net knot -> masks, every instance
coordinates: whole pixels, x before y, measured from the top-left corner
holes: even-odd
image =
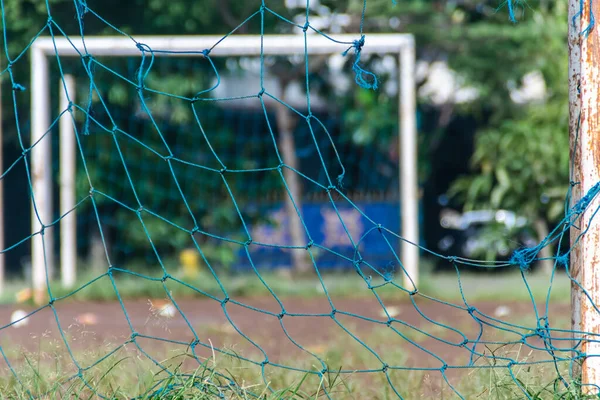
[[[543,316],[538,319],[536,333],[540,338],[545,339],[550,337],[549,328],[549,324],[547,318],[548,317]]]
[[[267,359],[269,358],[267,358],[261,362],[261,366],[263,366],[263,367],[271,362]]]
[[[224,298],[221,302],[222,305],[224,305],[228,303],[230,299],[228,296]]]
[[[310,23],[307,21],[302,28],[303,32],[305,32],[305,34],[310,26]]]
[[[564,266],[567,266],[569,263],[569,254],[567,253],[565,253],[561,255],[556,257],[556,261],[560,264]]]
[[[389,365],[386,363],[384,363],[381,370],[384,374],[385,373],[388,371]]]
[[[253,241],[250,237],[244,244],[245,248],[246,247],[250,246],[253,242]]]
[[[327,368],[323,368],[319,373],[321,377],[322,376],[325,375],[328,371],[328,369]]]
[[[342,53],[343,56],[346,56],[349,52],[350,50],[355,49],[355,52],[359,53],[362,49],[365,43],[365,36],[361,35],[360,39],[356,40],[353,41],[351,46]]]
[[[282,311],[282,312],[278,314],[278,318],[279,320],[283,319],[283,318],[285,315],[285,311]]]
[[[223,173],[227,172],[227,167],[224,167],[220,169],[219,172],[221,174],[225,174]]]
[[[461,348],[462,347],[466,346],[469,342],[469,341],[466,337],[460,344]]]
[[[143,43],[139,42],[136,43],[136,48],[142,52],[143,53],[147,51],[151,51],[151,48],[147,45]]]
[[[190,233],[193,237],[194,234],[199,232],[199,228],[196,226],[195,226],[191,229]]]
[[[515,250],[509,261],[511,265],[518,265],[522,271],[526,271],[530,266],[532,262],[536,259],[536,257],[540,250],[540,245],[532,248],[524,248]]]
[[[194,339],[190,344],[190,348],[194,349],[199,343],[200,343],[198,339]]]
[[[130,339],[131,341],[135,341],[136,339],[139,335],[140,334],[136,332],[132,332],[131,336],[130,334]]]
[[[137,214],[141,214],[144,210],[144,207],[142,206],[140,206],[136,211]]]
[[[166,161],[169,161],[173,159],[173,155],[171,154],[169,155],[168,155],[162,158]]]
[[[472,306],[469,306],[467,309],[467,310],[470,315],[474,315],[473,314],[476,310],[476,308]]]
[[[448,368],[448,364],[444,363],[440,369],[440,372],[444,373],[447,369]]]
[[[447,258],[449,262],[454,263],[457,261],[457,257],[455,256],[448,256]]]
[[[525,344],[527,344],[527,339],[528,335],[523,335],[521,338],[520,343]]]
[[[27,89],[22,85],[17,83],[13,83],[12,87],[13,91],[24,91]]]
[[[53,21],[53,20],[52,16],[48,16],[47,21],[47,25],[51,25]]]
[[[166,282],[166,280],[170,277],[169,274],[164,274],[162,278],[161,277],[161,282],[164,282],[162,283]]]
[[[540,337],[542,339],[548,338],[549,336],[547,333],[546,328],[537,328],[536,331],[536,335]]]
[[[314,241],[312,240],[310,240],[307,244],[305,248],[307,249],[305,250],[307,250],[313,246],[314,245]]]
[[[205,49],[201,51],[201,53],[204,57],[208,57],[211,51],[210,49]]]
[[[261,89],[258,93],[258,97],[262,97],[265,92],[265,90],[266,89],[262,88]]]
[[[337,312],[337,311],[334,307],[334,310],[333,308],[330,314],[331,318],[335,318],[335,316]]]
[[[54,305],[56,299],[55,298],[51,298],[48,303],[48,305],[53,306],[53,303]]]

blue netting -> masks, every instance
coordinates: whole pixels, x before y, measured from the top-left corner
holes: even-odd
[[[110,397],[111,393],[101,393],[85,374],[127,346],[133,346],[169,377],[150,396],[163,396],[181,389],[181,384],[168,380],[191,375],[161,363],[149,349],[157,342],[189,347],[192,359],[205,366],[202,351],[209,350],[225,354],[259,368],[265,385],[271,392],[278,389],[269,383],[267,368],[285,369],[324,379],[331,374],[368,376],[365,384],[382,385],[374,376],[380,376],[397,397],[408,396],[411,389],[399,385],[394,374],[415,370],[440,377],[457,397],[466,398],[450,377],[455,371],[464,378],[463,370],[488,369],[505,371],[522,398],[541,398],[549,393],[532,393],[519,377],[521,369],[546,364],[556,372],[553,393],[578,386],[575,365],[587,356],[581,350],[583,339],[573,344],[572,336],[593,338],[596,334],[553,328],[549,298],[555,273],[563,269],[569,277],[569,251],[553,255],[554,268],[544,305],[540,308],[530,288],[528,270],[545,246],[563,243],[600,191],[599,183],[572,207],[567,194],[565,217],[538,246],[517,250],[508,262],[486,262],[433,253],[425,247],[420,249],[452,264],[462,301],[457,305],[403,285],[407,272],[396,249],[400,240],[397,223],[390,224],[384,217],[375,217],[351,198],[343,189],[345,154],[338,151],[327,126],[311,109],[310,47],[304,54],[305,66],[306,110],[300,111],[270,92],[265,83],[265,58],[261,53],[260,84],[257,91],[242,98],[255,102],[264,115],[264,142],[272,147],[264,165],[248,167],[236,162],[245,157],[222,158],[221,152],[237,143],[224,140],[206,107],[212,102],[233,100],[229,97],[217,99],[210,96],[220,85],[219,63],[210,52],[245,24],[260,23],[263,35],[265,18],[276,18],[300,30],[306,39],[310,31],[340,44],[340,54],[354,58],[350,64],[359,90],[379,90],[378,76],[364,68],[361,50],[370,44],[362,26],[368,1],[364,1],[360,28],[355,42],[342,43],[313,27],[307,5],[305,23],[298,24],[272,10],[264,1],[234,30],[207,49],[198,49],[206,72],[215,83],[189,97],[157,90],[148,82],[158,54],[168,52],[139,42],[94,11],[94,7],[81,0],[74,2],[73,15],[78,21],[80,35],[67,35],[53,18],[51,2],[46,1],[47,21],[19,54],[9,53],[5,14],[5,1],[2,1],[5,65],[2,70],[12,86],[15,124],[22,153],[11,165],[24,165],[30,182],[30,150],[39,143],[29,143],[21,123],[25,111],[18,108],[19,98],[31,88],[16,81],[14,72],[38,36],[64,37],[85,44],[85,18],[101,24],[112,33],[128,37],[140,55],[134,76],[124,76],[89,51],[79,57],[90,93],[82,103],[72,102],[51,125],[42,140],[50,140],[50,133],[62,114],[83,115],[76,125],[80,170],[85,171],[85,195],[79,199],[76,208],[91,207],[106,254],[103,273],[71,293],[58,297],[48,283],[48,303],[27,315],[51,309],[69,358],[77,371],[60,384],[78,380],[99,397]],[[130,331],[130,337],[96,360],[82,360],[73,349],[73,343],[64,333],[58,310],[59,305],[99,281],[110,281]],[[463,291],[462,266],[493,268],[518,267],[536,324],[530,325],[508,322],[472,305]],[[253,235],[245,208],[244,182],[246,174],[263,174],[291,201],[305,238],[303,244],[261,241]],[[328,309],[321,313],[290,310],[254,264],[255,248],[299,252],[317,279]],[[125,300],[120,296],[117,276],[130,280],[150,280],[161,286],[192,337],[187,341],[170,339],[167,333],[161,336],[141,334]],[[331,321],[347,339],[369,354],[373,361],[367,367],[351,365],[334,370],[323,357],[287,332],[288,321],[303,318]],[[241,355],[217,346],[201,337],[168,286],[181,285],[210,300],[213,307],[220,310],[239,340],[250,345],[259,357]],[[277,311],[244,302],[231,296],[221,270],[205,253],[206,240],[233,245],[276,304]],[[102,207],[109,203],[121,218],[131,218],[130,227],[150,247],[161,272],[158,276],[131,270],[126,261],[114,262],[107,242]],[[273,361],[258,340],[245,333],[230,315],[233,306],[277,320],[289,344],[311,358],[312,367]],[[328,289],[317,253],[324,253],[357,273],[364,283],[363,289],[382,309],[378,318],[353,309],[339,309]],[[321,193],[334,220],[353,251],[342,253],[306,225],[289,184],[290,175],[296,175],[313,191]],[[204,262],[219,290],[216,295],[176,276],[158,243],[174,231],[182,234]],[[291,166],[281,152],[280,129],[266,100],[301,120],[320,173],[316,179]],[[134,126],[121,126],[101,85],[102,76],[118,79],[136,93],[140,112],[152,129],[152,137],[136,135]],[[155,117],[161,111],[148,103],[151,96],[164,96],[185,106],[193,117],[186,127],[195,129],[192,141],[173,145]],[[393,343],[377,346],[363,338],[367,335],[349,328],[348,318],[390,331],[398,339],[431,360],[431,366],[392,363],[387,360]],[[226,393],[261,397],[229,375],[210,370],[210,376],[191,385],[206,395],[226,397]],[[390,290],[426,323],[426,329],[413,325],[391,311],[380,290]],[[201,196],[206,191],[222,191],[235,220],[224,229],[225,220],[208,223],[197,215],[216,216],[222,201],[208,203]],[[458,320],[464,316],[476,329],[463,330],[442,318],[429,316],[424,304],[433,304]],[[0,347],[1,353],[15,379],[31,397],[42,396],[22,380],[6,348]],[[156,209],[152,204],[170,184],[180,196],[163,200],[169,203],[177,201],[182,207]],[[45,232],[46,228],[57,225],[65,214],[54,220],[39,221],[44,229],[7,246],[5,253]],[[112,154],[97,153],[87,144],[90,137],[107,139]],[[447,360],[438,350],[440,345],[462,350],[467,359]],[[517,345],[534,355],[526,358],[489,349]],[[119,171],[98,169],[104,155],[120,161]],[[156,172],[154,188],[138,191],[138,180]],[[110,194],[111,179],[127,182],[127,193]],[[515,12],[524,2],[507,0],[509,19],[516,22]],[[381,266],[381,261],[363,247],[375,247],[392,263]],[[483,334],[490,330],[511,335],[512,339],[492,340]],[[201,160],[186,152],[192,145],[208,149]],[[163,166],[138,170],[131,166],[141,160]],[[64,78],[63,57],[56,54],[57,72]],[[413,336],[420,333],[435,342],[431,348]],[[333,390],[322,386],[320,396],[336,397]],[[357,238],[353,228],[359,223],[366,227]],[[28,183],[32,202],[41,201]],[[581,34],[588,35],[594,27],[593,19]],[[321,146],[332,146],[324,157]],[[12,172],[12,166],[3,173],[2,179]],[[572,280],[591,300],[584,287]],[[570,246],[576,246],[585,231]],[[439,332],[453,335],[451,340]],[[145,197],[149,191],[155,198]]]

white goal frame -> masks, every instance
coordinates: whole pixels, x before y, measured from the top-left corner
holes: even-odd
[[[46,227],[52,223],[52,195],[50,122],[50,89],[48,56],[80,56],[86,53],[82,44],[63,37],[38,37],[31,46],[31,143],[36,145],[31,149],[31,171],[32,187],[37,213],[32,204],[32,276],[34,288],[38,293],[46,288],[46,264],[49,272],[53,271],[53,254],[48,251],[44,254],[44,240],[46,249],[53,249],[51,234],[37,234],[41,229],[37,215]],[[377,53],[394,54],[398,57],[399,106],[398,115],[399,130],[401,226],[401,258],[406,271],[414,283],[418,281],[419,244],[416,118],[415,69],[415,38],[409,34],[368,34],[361,54]],[[333,36],[337,43],[321,35],[314,34],[306,35],[264,35],[261,47],[261,35],[231,35],[221,42],[221,36],[143,36],[134,38],[138,42],[147,45],[153,50],[172,51],[176,53],[154,53],[154,56],[203,57],[202,50],[209,48],[220,42],[210,53],[210,57],[237,56],[259,56],[261,51],[266,55],[304,55],[306,44],[309,54],[333,54],[343,52],[359,36],[346,34]],[[61,249],[60,256],[62,283],[68,287],[74,286],[76,269],[75,202],[74,182],[75,172],[75,141],[72,118],[67,113],[59,120],[60,140],[60,216],[73,210],[61,220]],[[139,56],[140,52],[132,38],[122,37],[85,37],[85,48],[91,56]],[[72,100],[75,93],[73,80],[69,80],[67,90]],[[414,288],[409,278],[405,276],[404,284],[410,291]],[[65,93],[61,88],[61,107],[66,108]]]

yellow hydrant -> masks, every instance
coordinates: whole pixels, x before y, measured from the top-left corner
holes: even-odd
[[[190,278],[192,279],[197,277],[200,271],[200,256],[197,250],[188,248],[181,251],[179,259],[181,264],[183,268],[183,273],[186,278]]]

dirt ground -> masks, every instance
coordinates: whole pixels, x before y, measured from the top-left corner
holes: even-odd
[[[387,317],[377,299],[333,299],[335,318],[331,316],[332,308],[326,298],[289,298],[281,300],[286,313],[280,318],[281,306],[272,298],[234,298],[225,304],[209,299],[183,299],[177,302],[182,314],[163,300],[124,301],[125,314],[119,302],[96,303],[64,301],[42,309],[26,319],[24,324],[0,329],[0,343],[11,361],[19,363],[19,348],[33,352],[66,349],[65,340],[83,368],[130,339],[133,330],[138,333],[135,341],[150,355],[158,360],[165,359],[165,350],[186,350],[186,345],[197,339],[200,343],[196,350],[197,356],[210,357],[212,351],[210,347],[232,349],[259,364],[268,357],[269,362],[294,367],[311,358],[310,352],[324,358],[333,349],[339,353],[343,369],[381,369],[382,363],[377,357],[392,366],[426,368],[441,368],[444,362],[451,366],[466,366],[472,352],[463,344],[464,338],[475,342],[483,326],[481,340],[504,342],[521,339],[521,335],[535,330],[537,320],[531,303],[497,302],[471,304],[473,313],[422,298],[417,303],[384,301],[385,310],[397,321],[387,325]],[[564,328],[569,319],[569,305],[551,307],[550,323]],[[29,313],[35,309],[15,305],[0,307],[0,324],[9,324],[13,310],[22,309]],[[490,318],[527,326],[533,330],[519,330],[516,335],[498,328],[515,329]],[[493,345],[480,345],[474,351],[488,354]],[[526,342],[532,346],[544,346],[541,339],[533,337]],[[536,350],[541,358],[548,357],[544,350]],[[362,358],[346,356],[358,353],[365,354]],[[59,323],[65,338],[60,337]]]
[[[185,352],[195,339],[200,344],[194,349],[197,357],[209,359],[212,354],[232,360],[220,353],[219,349],[238,354],[258,364],[268,359],[267,374],[289,371],[280,367],[314,371],[322,366],[318,360],[323,360],[327,366],[345,370],[343,381],[369,387],[399,387],[408,393],[420,391],[416,398],[439,398],[450,392],[444,378],[453,384],[464,382],[471,370],[464,368],[471,360],[472,351],[490,356],[490,352],[521,361],[523,355],[531,359],[541,360],[550,358],[542,340],[534,335],[527,340],[528,348],[517,345],[504,349],[503,343],[520,340],[525,335],[535,331],[537,320],[532,304],[523,302],[482,302],[471,305],[471,312],[422,298],[413,303],[409,301],[383,301],[383,306],[375,299],[332,299],[336,312],[332,319],[332,307],[327,298],[286,298],[281,300],[285,313],[281,316],[282,308],[274,298],[233,298],[225,304],[211,299],[176,299],[180,312],[163,299],[124,301],[123,307],[117,302],[98,303],[67,301],[57,301],[53,307],[45,307],[27,318],[20,324],[0,328],[0,344],[14,370],[20,365],[26,368],[23,354],[43,355],[51,363],[61,358],[70,370],[66,376],[71,376],[77,372],[65,343],[81,367],[106,368],[93,364],[114,350],[133,351],[151,367],[148,356],[162,363],[172,354]],[[567,328],[570,320],[568,304],[551,307],[549,322],[555,328]],[[30,312],[36,309],[14,305],[0,307],[0,324],[10,323],[12,313],[18,309]],[[124,350],[122,345],[131,339],[133,330],[137,333],[135,340],[145,353],[145,358],[129,343]],[[0,359],[1,374],[11,374],[5,360]],[[381,373],[383,362],[391,366],[387,377]],[[185,367],[197,368],[198,362],[189,358]],[[408,368],[432,368],[412,375]],[[515,328],[502,322],[528,326],[525,330]],[[385,309],[394,320],[388,327]],[[366,394],[370,398],[389,398],[389,393],[385,396]],[[441,372],[445,362],[449,366],[443,379]],[[474,361],[495,362],[490,359],[474,357]],[[472,345],[479,339],[490,343]],[[373,385],[374,379],[382,379],[377,385]],[[538,313],[544,309],[538,304]]]

